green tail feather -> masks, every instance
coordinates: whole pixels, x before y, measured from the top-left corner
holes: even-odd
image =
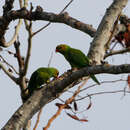
[[[100,83],[95,76],[96,75],[91,74],[90,76],[93,80],[94,81],[99,85],[100,85]]]

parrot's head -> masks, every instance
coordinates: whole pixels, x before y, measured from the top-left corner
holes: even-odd
[[[59,72],[56,68],[50,68],[50,70],[52,77],[57,78],[58,78]]]
[[[69,46],[65,44],[61,44],[57,46],[55,51],[60,53],[63,54],[69,50],[70,46]]]

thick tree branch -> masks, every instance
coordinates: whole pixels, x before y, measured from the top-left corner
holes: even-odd
[[[66,90],[70,87],[74,86],[73,83],[82,77],[87,76],[90,74],[95,74],[104,73],[115,74],[130,73],[130,64],[124,64],[122,65],[100,65],[89,67],[84,68],[75,72],[70,72],[70,71],[66,73],[57,80],[55,80],[44,86],[41,90],[34,92],[34,94],[19,108],[7,123],[3,128],[2,130],[14,130],[19,129],[30,119],[31,119],[34,114],[44,106],[51,101],[55,99],[60,95]]]
[[[23,8],[19,10],[13,11],[8,12],[4,17],[0,17],[0,45],[4,47],[7,47],[12,44],[12,42],[7,44],[5,39],[4,36],[8,27],[8,26],[12,20],[20,19],[24,19],[32,21],[38,20],[42,20],[47,21],[58,23],[63,23],[71,27],[79,30],[88,34],[92,37],[94,37],[96,30],[97,29],[95,29],[90,25],[84,23],[69,16],[67,12],[59,14],[59,15],[57,14],[45,12],[43,12],[42,8],[40,7],[41,9],[39,9],[39,5],[36,10],[32,12],[27,10],[26,8]],[[19,28],[20,26],[18,26],[16,31],[20,29]],[[21,26],[21,21],[20,20],[20,24]],[[14,37],[13,39],[15,39]]]
[[[0,17],[0,45],[4,47],[8,47],[9,44],[6,44],[6,42],[4,36],[6,31],[8,27],[8,26],[12,20],[20,19],[21,17],[21,19],[32,20],[30,21],[35,20],[33,21],[37,20],[41,20],[48,21],[56,23],[63,23],[71,27],[79,30],[88,34],[92,37],[94,37],[96,32],[96,29],[95,29],[90,25],[84,23],[76,19],[69,16],[67,12],[59,14],[60,15],[56,14],[47,12],[44,12],[42,8],[40,6],[41,10],[39,10],[39,5],[36,10],[32,12],[27,10],[26,8],[23,8],[19,10],[14,11],[14,10],[8,12],[2,17]],[[123,0],[122,3],[125,3],[127,0]],[[121,7],[120,12],[122,9],[121,5],[119,8]],[[113,21],[113,17],[111,17],[112,19]],[[124,6],[126,4],[122,5]],[[116,10],[115,8],[114,10]],[[109,10],[108,12],[110,12]],[[116,16],[115,18],[117,18]]]
[[[39,5],[36,10],[32,12],[29,11],[25,8],[19,9],[21,10],[12,11],[8,13],[7,17],[9,21],[15,20],[20,18],[29,20],[33,20],[33,21],[37,20],[41,20],[53,22],[58,23],[63,23],[72,27],[73,28],[77,29],[88,34],[92,37],[95,35],[96,30],[90,25],[84,23],[80,21],[75,19],[75,18],[70,17],[68,13],[67,12],[59,14],[60,15],[56,14],[43,11],[41,7],[40,6],[41,10],[39,9]]]
[[[113,2],[108,9],[107,9],[105,14],[98,28],[94,38],[90,47],[90,49],[88,55],[93,62],[93,63],[98,64],[100,64],[102,60],[103,61],[105,53],[107,48],[106,49],[106,44],[107,44],[111,35],[111,30],[112,32],[113,28],[115,22],[122,10],[126,5],[128,1],[129,0],[114,0]]]

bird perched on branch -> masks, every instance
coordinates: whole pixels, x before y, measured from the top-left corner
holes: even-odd
[[[27,88],[29,95],[33,95],[32,94],[34,91],[35,90],[41,87],[42,84],[43,86],[43,84],[48,82],[50,78],[55,77],[53,78],[57,78],[59,74],[59,72],[56,68],[48,67],[50,68],[41,67],[43,68],[38,68],[37,70],[33,72],[29,81],[28,87]]]
[[[79,69],[85,67],[90,66],[90,61],[88,57],[80,50],[73,48],[72,48],[69,46],[65,44],[62,44],[57,46],[55,51],[61,53],[69,63],[70,64],[72,69],[74,68],[78,68]],[[96,77],[92,74],[90,74],[90,77],[98,84],[100,84]]]

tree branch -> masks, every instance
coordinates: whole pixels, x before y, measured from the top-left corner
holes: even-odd
[[[31,21],[28,29],[28,35],[29,33],[28,40],[28,47],[26,56],[24,68],[23,73],[24,77],[26,75],[28,68],[30,58],[31,54],[32,46],[32,23]]]
[[[50,22],[48,23],[44,26],[32,34],[34,36],[35,35],[47,27],[52,23]],[[58,14],[61,14],[65,11],[68,6],[69,8],[69,5],[74,1],[72,0],[61,10],[62,11]]]
[[[18,79],[12,75],[12,73],[7,70],[2,63],[0,63],[0,67],[10,79],[12,79],[17,85],[18,83]]]
[[[63,92],[69,89],[69,87],[71,87],[75,85],[73,83],[82,77],[87,76],[90,74],[95,74],[104,73],[115,74],[130,73],[130,64],[125,64],[121,65],[99,65],[90,67],[86,67],[75,72],[70,72],[70,71],[64,74],[57,80],[57,79],[51,82],[47,85],[43,86],[43,87],[41,90],[37,91],[35,91],[33,95],[18,109],[7,123],[3,128],[2,130],[8,130],[12,129],[15,130],[16,128],[19,129],[30,119],[31,119],[34,114],[44,106],[51,101],[55,99],[60,96]]]
[[[88,95],[81,98],[75,100],[75,101],[79,101],[84,99],[87,98],[92,97],[90,96],[95,96],[99,95],[106,94],[118,93],[122,93],[127,92],[125,93],[130,93],[130,91],[124,91],[124,88],[123,90],[109,91],[105,91],[94,93],[88,94]]]
[[[10,67],[10,69],[11,67],[13,71],[18,75],[19,75],[19,74],[14,67],[10,64],[0,55],[0,57],[6,65]]]
[[[126,48],[121,50],[113,51],[109,53],[104,56],[104,59],[110,56],[119,54],[123,54],[129,52],[130,52],[130,47],[128,48]]]
[[[8,42],[6,43],[5,41],[2,45],[4,46],[2,47],[8,47],[12,45],[16,40],[18,36],[19,31],[22,24],[22,19],[19,19],[18,23],[15,29],[15,32],[11,40]]]
[[[113,2],[108,9],[107,9],[105,14],[97,30],[94,38],[91,44],[88,55],[91,60],[96,64],[100,64],[101,62],[102,61],[103,61],[105,53],[107,48],[106,49],[106,44],[107,44],[111,35],[111,32],[113,28],[115,22],[117,18],[121,12],[122,10],[126,5],[128,1],[129,0],[114,0]]]
[[[40,6],[41,10],[39,10],[39,5],[36,10],[32,12],[29,11],[25,8],[23,8],[19,10],[14,11],[14,10],[8,13],[7,17],[9,21],[19,19],[19,18],[26,19],[31,21],[32,19],[32,21],[39,20],[49,21],[53,23],[53,22],[58,23],[63,23],[72,27],[73,28],[77,29],[88,34],[92,37],[94,37],[96,30],[90,25],[84,23],[74,18],[70,17],[68,13],[67,12],[58,14],[51,13],[43,11],[43,10]]]
[[[5,0],[5,5],[3,7],[3,15],[6,15],[13,7],[14,0]]]

